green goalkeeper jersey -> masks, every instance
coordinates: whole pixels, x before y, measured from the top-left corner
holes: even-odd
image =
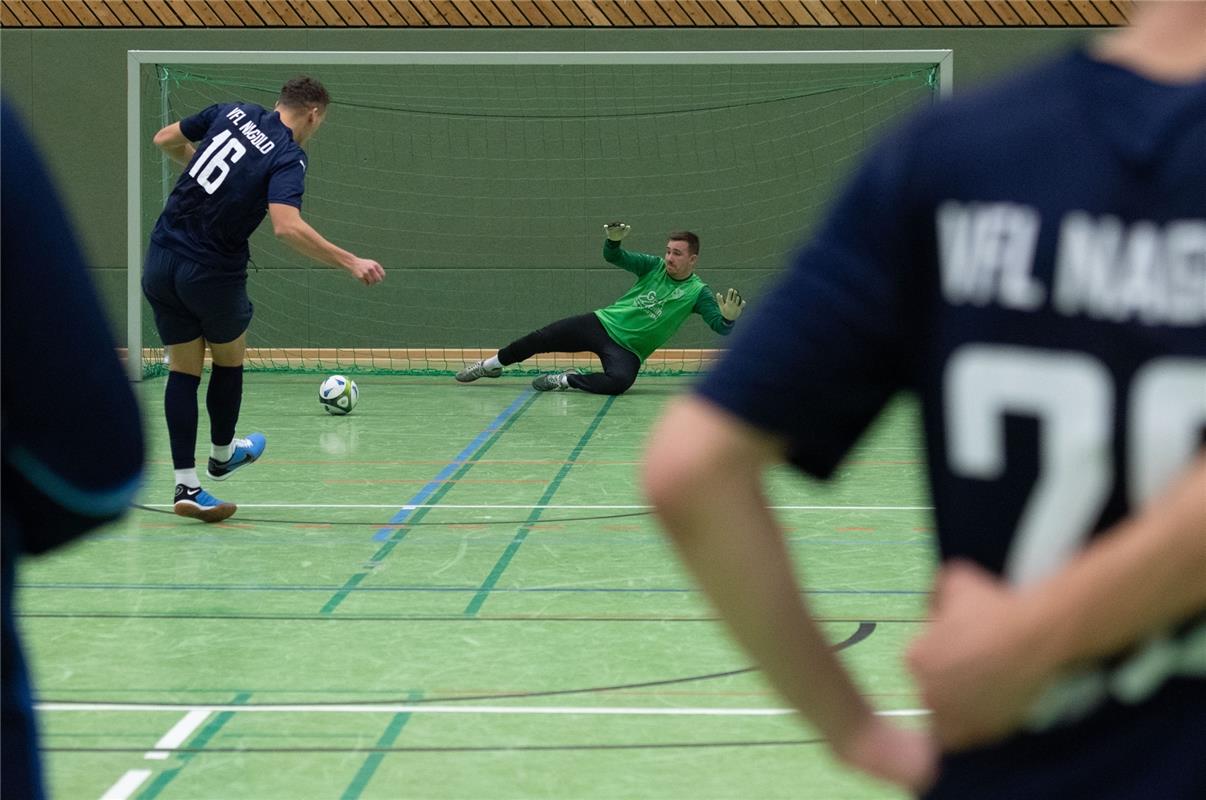
[[[728,335],[734,326],[724,318],[707,284],[694,273],[683,280],[676,280],[667,273],[664,260],[657,256],[623,250],[618,242],[606,240],[603,249],[604,259],[636,275],[637,279],[629,291],[612,304],[594,312],[609,335],[614,341],[637,355],[642,362],[653,352],[671,338],[691,313],[699,313],[712,330],[722,335]]]

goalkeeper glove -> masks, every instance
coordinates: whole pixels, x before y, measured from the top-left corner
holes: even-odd
[[[607,238],[612,241],[619,242],[625,237],[632,227],[624,222],[617,222],[605,223],[603,227]]]
[[[735,288],[729,288],[725,294],[717,293],[715,297],[721,313],[725,320],[731,323],[736,321],[743,311],[746,302]]]

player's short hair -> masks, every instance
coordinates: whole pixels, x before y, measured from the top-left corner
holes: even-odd
[[[669,234],[668,240],[673,241],[685,241],[688,246],[688,252],[692,255],[698,255],[700,251],[700,242],[699,238],[695,233],[688,231],[676,231]]]
[[[282,88],[277,101],[277,105],[295,108],[307,108],[318,107],[325,110],[330,102],[330,95],[321,82],[308,76],[302,75],[293,78],[286,82]]]

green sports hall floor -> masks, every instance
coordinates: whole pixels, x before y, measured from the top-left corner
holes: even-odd
[[[522,377],[458,385],[449,378],[362,376],[360,406],[347,418],[328,417],[316,402],[319,375],[250,373],[238,430],[267,432],[264,459],[209,490],[241,507],[228,523],[208,526],[168,514],[172,488],[159,378],[139,385],[151,444],[141,508],[72,548],[24,564],[17,606],[35,674],[49,787],[53,798],[282,798],[896,798],[897,792],[838,770],[810,729],[794,718],[730,642],[666,545],[638,490],[637,473],[645,436],[665,403],[688,384],[685,379],[644,377],[620,399],[575,392],[536,394]],[[903,401],[889,410],[828,486],[776,471],[771,491],[813,608],[879,710],[900,713],[901,725],[924,724],[899,656],[923,617],[934,560],[915,409]],[[208,454],[203,403],[198,463]]]

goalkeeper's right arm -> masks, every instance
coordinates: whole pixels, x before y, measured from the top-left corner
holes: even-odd
[[[621,222],[611,222],[603,225],[606,237],[603,249],[603,256],[606,261],[638,276],[644,275],[659,266],[662,261],[659,257],[647,254],[627,251],[621,247],[621,241],[631,229],[631,225]]]

